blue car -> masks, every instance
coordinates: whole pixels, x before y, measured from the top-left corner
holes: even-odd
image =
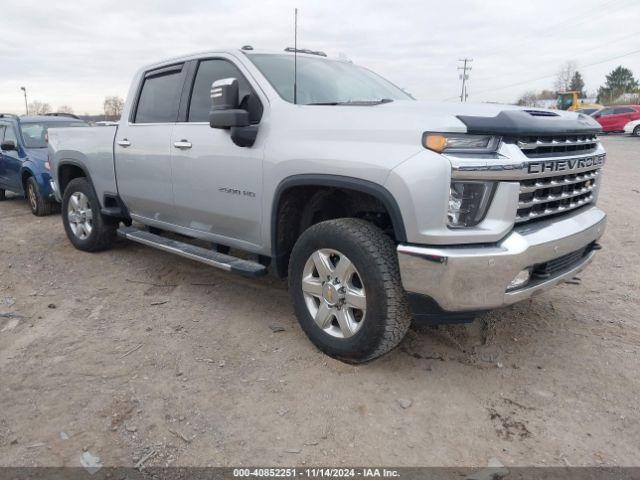
[[[0,114],[0,200],[4,200],[6,196],[5,192],[9,191],[25,195],[32,212],[35,216],[42,216],[50,214],[57,210],[57,205],[50,181],[47,142],[47,131],[49,127],[87,127],[87,123],[70,114],[49,114],[42,116],[25,116],[19,117],[12,114]]]

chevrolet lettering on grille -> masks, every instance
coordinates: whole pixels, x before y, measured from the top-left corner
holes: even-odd
[[[529,174],[537,174],[550,172],[567,171],[592,167],[598,167],[603,165],[605,161],[605,155],[598,155],[581,158],[574,158],[563,160],[537,161],[529,162],[527,166]]]

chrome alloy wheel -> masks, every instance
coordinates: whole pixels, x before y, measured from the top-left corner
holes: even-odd
[[[83,192],[76,192],[71,195],[68,203],[67,216],[71,230],[77,238],[83,240],[89,237],[92,231],[92,227],[93,213],[90,207],[88,198]]]
[[[302,289],[306,305],[317,326],[329,335],[339,338],[348,338],[357,333],[362,326],[366,315],[366,298],[365,289],[361,277],[352,262],[344,255],[338,251],[330,249],[321,249],[314,252],[307,261],[304,268],[302,278]]]
[[[29,181],[27,188],[27,194],[28,200],[32,210],[35,212],[37,209],[37,196],[34,185],[30,182]]]

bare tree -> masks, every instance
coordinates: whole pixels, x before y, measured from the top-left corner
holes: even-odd
[[[58,107],[57,112],[62,113],[73,114],[74,112],[72,107],[67,105],[60,105],[62,106]]]
[[[121,116],[124,105],[124,101],[121,97],[115,96],[109,96],[105,97],[104,104],[104,109],[105,115],[108,119],[117,120]]]
[[[34,100],[28,104],[28,110],[31,115],[42,115],[51,112],[51,108],[50,104],[38,100]]]
[[[530,106],[534,107],[538,106],[538,94],[533,91],[528,91],[521,95],[517,102],[517,105],[522,106]]]
[[[572,80],[577,70],[577,66],[576,62],[572,61],[567,61],[561,68],[558,72],[556,78],[555,85],[556,91],[568,91],[570,88]]]

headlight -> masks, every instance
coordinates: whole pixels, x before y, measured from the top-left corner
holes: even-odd
[[[496,151],[500,141],[500,137],[489,135],[475,135],[459,133],[437,133],[425,132],[423,135],[423,147],[439,153],[452,153],[456,152],[463,153],[490,153]]]
[[[449,227],[454,228],[459,228],[475,226],[482,221],[489,206],[495,183],[493,182],[452,182],[450,188],[450,193],[447,217]]]

